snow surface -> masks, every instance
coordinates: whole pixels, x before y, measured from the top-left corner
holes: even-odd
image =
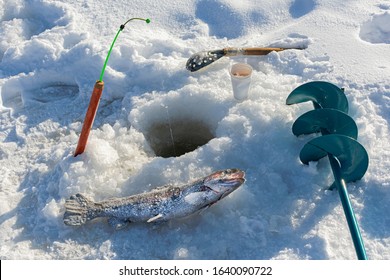
[[[390,17],[390,0],[275,0],[271,1],[195,0],[176,1],[120,0],[107,1],[89,0],[0,0],[0,175],[0,259],[356,259],[355,253],[338,194],[325,189],[332,183],[332,174],[327,159],[306,166],[300,163],[298,156],[302,146],[316,135],[295,138],[291,132],[293,121],[313,107],[309,103],[287,106],[284,101],[293,89],[308,81],[325,80],[344,88],[349,102],[350,115],[357,123],[360,143],[367,149],[371,165],[362,180],[348,184],[351,199],[370,259],[390,259]],[[222,201],[198,215],[158,225],[136,224],[117,232],[102,220],[76,228],[63,225],[64,202],[70,195],[81,192],[96,200],[139,193],[166,184],[183,184],[225,167],[246,170],[247,183]],[[197,124],[213,135],[213,139],[194,151],[179,157],[156,157],[148,141],[159,124]],[[85,154],[73,157],[93,86],[98,77],[109,47],[120,25],[132,17],[151,17],[150,25],[140,21],[130,22],[120,35],[112,53],[104,78],[105,88]],[[185,61],[195,52],[230,47],[280,46],[308,47],[301,51],[286,51],[261,57],[222,58],[201,72],[191,73],[185,70]],[[250,98],[242,102],[234,101],[228,69],[234,62],[247,62],[254,68]]]

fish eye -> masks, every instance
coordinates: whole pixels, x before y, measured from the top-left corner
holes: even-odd
[[[233,169],[228,169],[224,171],[223,174],[224,175],[229,175],[235,172],[234,171]]]

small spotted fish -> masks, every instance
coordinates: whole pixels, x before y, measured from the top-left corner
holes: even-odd
[[[148,192],[134,195],[122,198],[113,198],[99,202],[94,202],[87,198],[81,194],[72,195],[65,203],[64,224],[71,226],[79,226],[84,224],[89,221],[99,217],[108,217],[108,223],[117,229],[121,229],[133,222],[153,222],[166,221],[171,219],[185,217],[208,207],[225,197],[235,190],[245,182],[245,173],[238,169],[228,169],[226,170],[218,171],[206,177],[185,185],[179,187],[171,186],[161,187]]]

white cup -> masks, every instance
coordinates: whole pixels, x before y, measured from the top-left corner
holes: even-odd
[[[232,66],[230,70],[230,74],[232,83],[233,93],[236,100],[242,101],[248,98],[249,91],[251,82],[252,68],[249,64],[241,63],[237,63]]]

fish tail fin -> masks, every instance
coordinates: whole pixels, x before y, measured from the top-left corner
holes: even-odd
[[[98,212],[95,206],[95,203],[87,198],[81,194],[77,194],[71,196],[67,201],[66,199],[65,206],[66,210],[64,214],[63,220],[66,225],[75,226],[79,226],[85,224],[86,222],[95,218],[98,216]]]

